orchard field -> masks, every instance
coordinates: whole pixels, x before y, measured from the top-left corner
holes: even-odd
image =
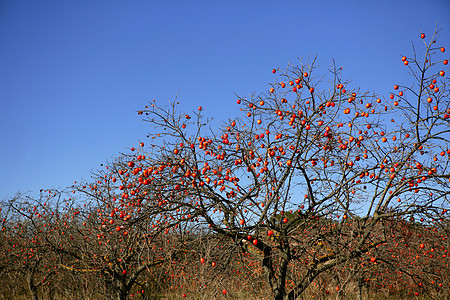
[[[381,95],[360,90],[342,75],[342,68],[333,62],[327,72],[318,71],[316,59],[299,60],[298,64],[272,70],[273,80],[265,93],[229,100],[240,107],[241,114],[216,124],[200,106],[191,112],[182,112],[176,99],[167,106],[153,100],[137,112],[148,124],[150,136],[96,171],[88,182],[78,182],[64,190],[42,190],[39,195],[17,194],[1,202],[0,275],[0,299],[340,299],[450,299],[449,239],[450,179],[450,110],[448,66],[448,53],[436,33],[419,33],[408,56],[400,56],[397,64],[386,68],[403,68],[410,85],[393,81],[391,94]]]

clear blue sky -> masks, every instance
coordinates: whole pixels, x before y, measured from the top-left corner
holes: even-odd
[[[161,103],[174,98],[177,93],[185,109],[191,111],[202,105],[207,113],[221,120],[238,114],[234,93],[244,95],[265,90],[273,79],[272,68],[282,68],[299,57],[318,56],[320,66],[327,67],[333,58],[344,67],[345,75],[353,79],[353,85],[386,94],[396,82],[404,82],[406,71],[400,60],[401,54],[411,54],[410,41],[418,42],[420,30],[431,35],[437,22],[441,30],[441,41],[450,51],[450,2],[446,0],[416,1],[139,1],[17,1],[0,0],[0,199],[22,192],[38,193],[40,188],[63,188],[82,178],[87,179],[91,170],[144,140],[148,129],[135,112],[153,98]]]

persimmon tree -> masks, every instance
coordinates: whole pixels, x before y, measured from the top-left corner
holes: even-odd
[[[199,222],[217,234],[232,238],[238,251],[252,246],[259,250],[259,259],[275,299],[295,299],[322,273],[331,271],[334,267],[359,259],[362,255],[387,242],[387,236],[373,236],[376,225],[388,219],[423,217],[439,221],[448,206],[449,186],[449,105],[444,48],[435,45],[436,34],[425,45],[424,53],[402,58],[414,82],[412,86],[396,84],[392,93],[387,97],[360,91],[343,79],[342,69],[332,64],[328,81],[316,75],[316,61],[301,61],[299,66],[290,66],[284,71],[274,69],[275,79],[264,97],[239,97],[237,101],[244,115],[225,122],[221,129],[212,128],[201,107],[193,114],[179,113],[176,101],[166,108],[153,103],[141,112],[154,130],[152,146],[140,149],[140,154],[123,163],[121,168],[133,173],[137,180],[122,187],[124,199],[142,199],[141,219],[156,215],[165,218],[157,227],[168,230],[186,222]],[[296,263],[305,265],[300,276],[294,277],[291,268]],[[355,220],[353,226],[344,226],[347,217]]]
[[[49,196],[42,196],[37,200],[27,197],[14,197],[8,204],[9,224],[14,217],[13,227],[8,230],[5,264],[8,268],[5,273],[23,273],[33,299],[40,298],[44,290],[37,291],[43,284],[51,286],[51,291],[67,295],[71,292],[75,298],[81,297],[79,286],[86,286],[85,294],[94,292],[97,297],[124,299],[132,292],[143,293],[148,281],[155,281],[148,273],[144,278],[143,273],[167,261],[175,256],[175,251],[166,248],[165,243],[169,243],[168,239],[161,240],[146,228],[140,228],[144,223],[133,224],[127,222],[129,215],[121,216],[123,211],[116,214],[112,205],[113,199],[99,198],[100,189],[90,188],[81,190],[87,201],[81,206],[83,198],[74,193],[49,190]],[[73,289],[57,283],[62,280],[66,283],[72,281]],[[85,282],[89,279],[96,279],[91,282]],[[58,273],[66,274],[62,278]],[[15,270],[10,268],[16,266]]]
[[[108,180],[104,180],[105,185],[99,184],[79,187],[79,193],[74,195],[79,203],[87,200],[80,214],[77,213],[76,222],[71,224],[63,223],[67,226],[63,229],[69,232],[65,236],[71,238],[65,241],[65,247],[60,250],[72,257],[72,262],[63,267],[79,273],[91,272],[103,278],[105,285],[105,297],[110,298],[125,299],[133,292],[144,293],[149,281],[153,281],[150,275],[144,278],[143,274],[167,262],[176,255],[176,250],[168,249],[167,244],[171,242],[168,238],[163,240],[142,222],[136,222],[136,217],[134,213],[135,205],[124,205],[123,201],[119,202],[110,192],[107,186]]]
[[[32,299],[37,299],[45,294],[52,295],[56,290],[54,285],[50,290],[49,286],[58,273],[58,264],[61,258],[57,253],[53,252],[51,246],[44,237],[50,230],[48,219],[53,217],[47,215],[45,210],[41,209],[47,205],[45,201],[35,201],[27,195],[18,194],[3,204],[3,209],[6,210],[6,218],[3,219],[3,224],[2,233],[5,233],[2,257],[3,273],[16,278],[22,278],[25,282]],[[13,281],[11,285],[17,285],[17,282]]]

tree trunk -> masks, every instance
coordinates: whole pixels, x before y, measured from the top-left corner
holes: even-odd
[[[27,277],[27,281],[32,300],[38,300],[38,295],[37,288],[33,281],[33,276],[32,274],[28,274]]]
[[[274,290],[274,298],[277,300],[282,300],[287,299],[286,290],[286,278],[289,260],[287,257],[283,257],[280,264],[278,278],[275,289]]]
[[[126,300],[129,292],[129,288],[127,284],[126,283],[126,279],[124,278],[117,280],[116,287],[116,299],[119,300]]]
[[[362,300],[362,284],[360,284],[362,283],[358,284],[358,291],[359,289],[358,296],[358,300]]]
[[[358,291],[359,289],[358,296],[358,300],[362,300],[362,290],[363,284],[361,278],[360,279],[358,283]]]

